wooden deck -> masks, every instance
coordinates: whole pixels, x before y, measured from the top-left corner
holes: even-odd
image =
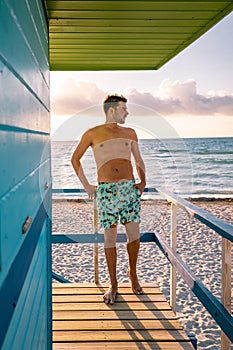
[[[129,284],[120,284],[118,297],[115,305],[105,305],[103,302],[103,295],[108,287],[106,284],[53,284],[53,350],[63,349],[94,350],[106,349],[113,350],[132,350],[136,349],[145,350],[149,349],[172,350],[176,349],[189,350],[193,350],[192,344],[162,293],[158,287],[146,284],[143,287],[145,294],[138,296],[133,294]]]

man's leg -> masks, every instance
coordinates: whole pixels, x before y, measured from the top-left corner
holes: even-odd
[[[125,224],[125,226],[128,238],[127,250],[128,254],[129,264],[129,269],[128,274],[131,281],[132,289],[135,294],[140,294],[144,293],[138,281],[136,268],[138,256],[140,245],[139,223],[137,222],[129,222]]]
[[[107,305],[109,303],[113,305],[116,299],[117,292],[117,288],[116,269],[117,258],[116,245],[117,228],[118,227],[114,226],[109,229],[106,229],[104,233],[104,239],[105,255],[109,273],[110,278],[110,282],[111,284],[108,290],[105,294],[104,297],[104,301]]]

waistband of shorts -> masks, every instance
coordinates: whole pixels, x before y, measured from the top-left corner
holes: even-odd
[[[135,182],[135,180],[133,179],[129,180],[125,180],[114,182],[98,182],[98,185],[107,184],[114,185],[118,185],[119,183],[119,185],[123,184],[130,183],[134,184]]]

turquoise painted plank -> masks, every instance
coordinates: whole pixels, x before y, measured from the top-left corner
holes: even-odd
[[[43,7],[41,1],[35,0],[30,2],[30,6],[27,5],[27,1],[5,0],[6,6],[9,10],[13,17],[17,19],[16,25],[20,33],[24,39],[28,47],[33,54],[35,62],[37,62],[38,67],[42,74],[44,79],[49,87],[49,79],[48,68],[49,64],[48,57],[49,57],[48,50],[48,28],[46,19],[43,11]]]
[[[40,344],[38,344],[37,349],[50,349],[52,350],[52,337],[51,335],[51,339],[49,342],[47,337],[47,339],[44,339],[45,336],[48,336],[47,326],[45,322],[42,322],[41,325],[42,325],[40,334],[41,334],[40,340]],[[49,344],[49,345],[46,344],[50,343]],[[44,338],[43,336],[44,334]]]
[[[0,347],[1,347],[13,316],[16,307],[31,264],[33,259],[34,254],[45,222],[49,222],[47,215],[47,211],[50,205],[51,189],[46,196],[37,213],[34,221],[31,226],[22,246],[12,264],[8,274],[5,279],[0,289],[0,308],[3,316],[5,317],[1,320],[0,335]],[[49,336],[48,343],[48,348],[50,348],[49,344],[51,344],[51,327],[48,327],[48,332]],[[50,283],[48,283],[48,289],[47,296],[49,300],[51,298],[50,293]],[[44,322],[48,322],[48,315],[52,314],[50,311],[45,316]],[[50,224],[48,225],[48,233],[50,233]],[[48,252],[45,248],[45,256],[47,256]],[[46,275],[45,274],[47,282],[49,282]],[[47,239],[50,238],[48,234]]]
[[[69,233],[65,232],[67,233],[57,234],[52,234],[51,239],[51,243],[54,244],[62,244],[83,243],[104,243],[104,234],[100,233],[96,234],[90,233],[84,233],[86,234],[80,233],[82,232],[76,234],[72,233]],[[142,232],[140,236],[140,241],[143,242],[154,242],[155,236],[153,232]],[[127,235],[124,233],[118,233],[117,237],[117,241],[118,243],[127,242]]]
[[[47,191],[45,187],[46,183],[51,182],[50,157],[49,148],[44,153],[44,147],[48,140],[49,126],[49,77],[47,27],[41,1],[11,1],[5,0],[0,2],[0,32],[5,34],[0,36],[0,63],[1,75],[0,98],[1,111],[0,122],[0,134],[1,152],[2,165],[0,172],[1,194],[0,207],[1,223],[0,227],[1,257],[1,263],[0,285],[4,286],[4,295],[7,295],[7,289],[10,282],[8,271],[15,271],[15,256],[18,264],[25,266],[21,252],[25,255],[31,249],[22,249],[25,242],[32,244],[30,237],[22,233],[22,225],[27,216],[31,216],[34,224],[35,216]],[[36,248],[38,259],[28,260],[30,272],[20,295],[14,310],[8,299],[10,313],[3,332],[1,332],[1,343],[5,337],[6,325],[10,325],[4,345],[7,349],[23,349],[28,342],[30,348],[36,344],[36,349],[51,348],[51,330],[47,327],[49,315],[48,296],[50,289],[48,282],[47,270],[49,249],[48,244],[47,226],[42,233],[36,229],[40,230],[40,226],[34,225],[34,231],[30,233],[37,232],[34,239],[42,235]],[[17,294],[22,286],[19,282]],[[10,298],[15,297],[12,293]],[[34,248],[30,253],[34,253]]]
[[[40,58],[42,51],[45,55],[46,56],[42,57],[41,56],[40,67],[41,71],[48,86],[49,86],[50,78],[50,73],[48,68],[49,66],[49,38],[48,25],[47,18],[45,17],[43,5],[41,0],[36,0],[30,3],[31,15],[36,26],[34,29],[37,34],[38,38],[40,42],[40,47],[36,45],[35,52],[36,56]],[[42,65],[41,62],[45,62]]]
[[[46,148],[49,140],[50,124],[49,116],[50,98],[49,93],[48,28],[41,0],[1,0],[0,5],[0,68],[1,72],[0,99],[1,112],[0,117],[0,155],[1,159],[0,178],[0,270],[1,310],[5,310],[5,317],[0,314],[0,349],[3,341],[5,349],[22,349],[26,348],[51,349],[51,315],[48,302],[51,287],[48,276],[52,274],[48,270],[50,253],[50,249],[48,245],[51,228],[43,225],[46,215],[42,202],[46,197],[46,210],[51,211],[51,199],[50,190],[46,189],[46,184],[51,182],[50,147]],[[22,226],[28,216],[32,217],[31,230],[22,235]]]
[[[33,348],[34,345],[38,350],[42,345],[47,345],[47,334],[48,336],[47,324],[49,315],[48,306],[48,292],[47,259],[47,255],[40,254],[40,258],[39,265],[38,263],[34,272],[31,276],[31,279],[34,279],[36,275],[41,275],[40,292],[39,294],[39,288],[37,291],[37,298],[35,301],[34,314],[33,312],[30,320],[30,324],[34,323],[34,333],[31,341],[31,345],[29,348]],[[47,241],[48,229],[46,226],[44,229],[44,238],[46,239],[41,240],[41,247],[40,251],[44,251],[46,253],[45,249],[47,246]],[[29,344],[29,340],[27,337],[25,344]],[[44,329],[42,333],[41,329]],[[43,265],[43,268],[40,267]],[[26,345],[25,348],[28,348]]]
[[[54,193],[70,193],[68,194],[75,193],[83,193],[87,192],[83,189],[67,188],[53,188],[52,191]],[[158,192],[156,188],[150,188],[146,187],[143,191],[143,193],[156,193]]]
[[[15,312],[10,325],[3,345],[3,349],[14,349],[14,343],[15,339],[19,336],[18,332],[20,324],[26,315],[26,317],[30,314],[31,304],[26,301],[31,298],[31,296],[35,295],[37,288],[37,280],[35,279],[33,284],[31,279],[33,273],[35,264],[38,264],[40,257],[40,250],[36,249],[34,256],[33,263],[30,268],[26,279],[19,299],[16,307]]]
[[[29,90],[25,88],[25,86],[5,65],[1,65],[1,56],[0,59],[0,68],[2,71],[0,89],[0,103],[1,107],[0,124],[12,125],[18,127],[26,129],[35,130],[39,132],[50,132],[50,123],[48,107],[44,106],[42,102]],[[48,92],[47,86],[43,92],[44,95],[49,95],[49,90]],[[35,80],[38,77],[35,75]],[[48,101],[49,97],[46,98]]]
[[[46,286],[47,282],[46,269],[47,264],[46,259],[46,255],[44,248],[46,245],[47,228],[45,223],[35,252],[34,257],[17,304],[14,315],[6,336],[2,349],[8,350],[9,349],[37,349],[42,348],[41,346],[35,347],[26,346],[28,341],[28,345],[33,343],[37,344],[41,343],[40,339],[42,339],[42,343],[46,344],[46,329],[44,335],[40,331],[42,324],[47,322],[39,322],[46,316],[47,290]],[[29,323],[32,328],[30,337],[33,338],[29,341],[28,337]]]
[[[47,304],[46,304],[43,299],[41,302],[39,315],[38,316],[38,325],[36,331],[36,333],[33,339],[33,347],[30,348],[41,349],[46,349],[47,345],[47,339],[48,335],[47,326],[47,322],[45,322],[44,317],[47,313]]]
[[[27,41],[31,48],[34,53],[35,59],[38,63],[39,69],[40,69],[44,79],[49,86],[49,80],[48,69],[49,63],[47,58],[48,56],[48,29],[45,17],[42,6],[41,1],[39,1],[40,5],[38,5],[38,1],[30,1],[30,7],[28,7],[26,1],[10,0],[5,0],[8,6],[13,12],[15,17],[17,17],[18,26],[25,36]],[[30,30],[27,29],[30,28]]]
[[[50,150],[49,137],[45,135],[14,132],[1,131],[1,125],[0,127],[0,160],[1,158],[0,176],[1,180],[0,185],[0,198],[12,189],[16,184],[21,182],[26,177],[36,168],[47,159],[50,159]]]
[[[47,161],[20,183],[14,189],[1,199],[0,203],[1,221],[0,231],[1,233],[1,247],[2,251],[1,258],[1,264],[2,272],[0,275],[0,283],[3,281],[13,261],[27,234],[22,234],[22,227],[27,217],[31,216],[33,221],[38,209],[47,191],[45,185],[47,182],[51,182],[50,173],[50,163]]]
[[[30,42],[28,41],[28,37],[32,40],[30,37],[30,32],[33,32],[33,27],[28,24],[28,29],[25,34],[19,22],[14,19],[12,11],[4,3],[2,4],[4,16],[0,22],[0,32],[6,35],[1,35],[0,44],[0,53],[2,62],[12,71],[27,89],[29,89],[47,106],[49,105],[48,82],[45,82],[44,77],[42,74],[40,65],[44,63],[37,60],[35,47],[39,46],[38,39],[34,38],[34,41]],[[20,21],[27,21],[27,17],[30,13],[21,13]],[[48,65],[43,68],[43,70],[48,70]],[[24,2],[24,1],[19,3],[20,7]]]
[[[35,279],[40,281],[39,282],[36,293],[32,298],[28,298],[28,302],[31,302],[30,318],[28,320],[27,327],[25,327],[25,323],[22,324],[22,330],[27,328],[27,330],[24,339],[24,349],[38,349],[42,347],[42,344],[46,345],[47,335],[47,330],[43,333],[41,333],[41,326],[45,323],[46,325],[47,316],[45,320],[45,315],[47,315],[47,258],[46,253],[43,257],[43,252],[45,253],[45,249],[47,245],[47,241],[46,237],[48,228],[45,226],[43,230],[42,235],[43,239],[40,239],[39,244],[38,242],[39,249],[42,254],[40,254],[40,258],[31,275],[31,282]]]
[[[39,323],[39,318],[41,311],[42,305],[47,307],[47,292],[46,286],[47,288],[46,267],[46,255],[43,260],[44,261],[40,260],[39,269],[35,269],[34,274],[30,279],[39,281],[36,292],[31,299],[27,300],[31,305],[30,313],[26,317],[25,322],[21,322],[21,326],[20,339],[22,338],[22,349],[33,349],[35,344],[39,342],[40,344],[40,339],[38,339],[40,333],[41,325],[41,321],[44,322],[44,318],[45,314],[41,317]],[[45,242],[43,242],[42,252],[45,246]],[[24,337],[21,336],[24,331]],[[18,343],[16,341],[16,346]]]
[[[48,24],[49,26],[48,19],[46,9],[46,5],[44,1],[38,0],[36,0],[36,2],[38,10],[39,16],[36,18],[40,18],[41,22],[41,24],[37,25],[38,32],[40,33],[40,26],[43,28],[44,36],[43,34],[41,31],[41,37],[45,36],[45,41],[48,42],[49,33],[49,29]],[[45,51],[48,52],[49,52],[49,45]],[[47,57],[49,57],[49,54],[47,54]],[[42,28],[41,30],[42,32]],[[33,10],[32,11],[33,13]]]

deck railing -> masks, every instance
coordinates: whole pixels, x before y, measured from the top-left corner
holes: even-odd
[[[233,318],[231,314],[231,287],[232,265],[232,256],[233,226],[209,213],[177,195],[166,190],[151,188],[146,188],[144,193],[153,192],[157,192],[171,204],[171,221],[170,244],[157,232],[151,232],[141,233],[140,242],[155,242],[165,256],[171,264],[170,285],[170,303],[174,312],[176,312],[177,271],[192,291],[197,297],[214,319],[221,329],[221,350],[230,350],[233,342]],[[191,271],[176,252],[176,245],[177,209],[178,207],[186,211],[190,215],[198,220],[219,234],[222,238],[222,271],[221,302],[217,299]],[[52,234],[52,243],[94,243],[94,259],[95,273],[94,280],[98,284],[98,243],[104,243],[104,238],[103,234],[98,233],[98,224],[96,202],[94,200],[93,211],[94,216],[93,225],[93,233],[87,234]],[[69,189],[55,190],[54,188],[53,193],[83,193],[85,190],[77,189],[67,190]],[[127,242],[126,234],[118,234],[117,238],[117,242]],[[70,282],[63,277],[53,273],[53,278],[65,283]]]

